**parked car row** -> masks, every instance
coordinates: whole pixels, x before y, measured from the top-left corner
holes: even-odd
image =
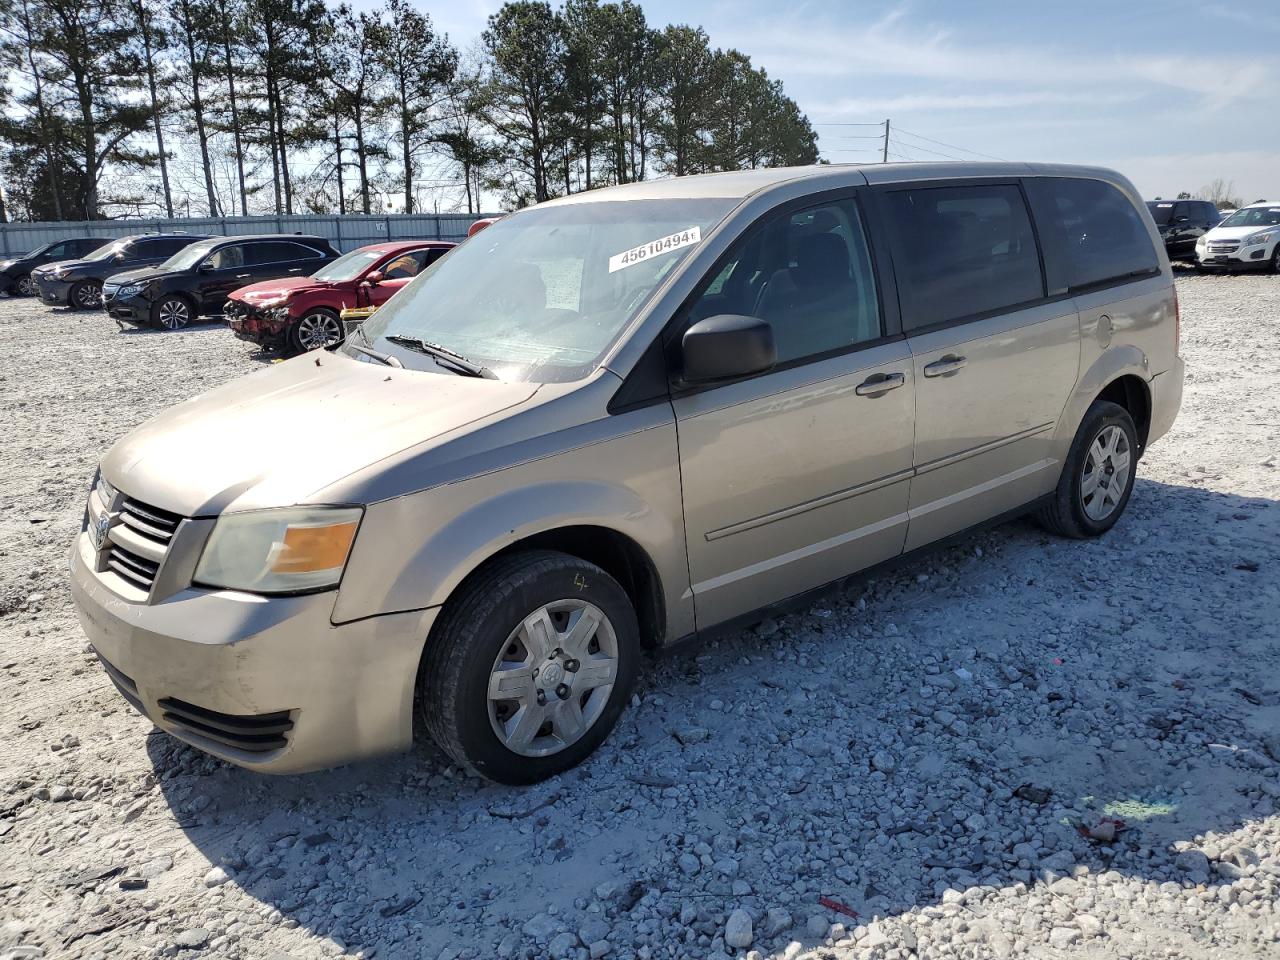
[[[1193,259],[1199,270],[1268,269],[1280,274],[1280,201],[1263,201],[1230,211],[1219,211],[1214,203],[1200,200],[1156,201],[1147,204],[1171,260]]]
[[[246,236],[211,236],[181,233],[154,233],[111,239],[79,237],[49,243],[20,257],[0,262],[0,289],[12,296],[38,295],[44,303],[76,309],[100,308],[119,324],[175,330],[204,318],[224,318],[235,336],[267,349],[293,353],[335,346],[343,340],[343,310],[349,311],[347,319],[365,317],[456,244],[439,240],[405,240],[368,245],[342,255],[323,237],[299,234],[269,234]],[[488,219],[475,222],[468,236],[494,221]]]

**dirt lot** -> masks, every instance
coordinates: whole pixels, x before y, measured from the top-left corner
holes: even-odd
[[[216,762],[158,732],[125,705],[89,653],[70,606],[65,561],[97,460],[116,438],[155,412],[266,362],[215,325],[179,333],[119,332],[102,318],[0,300],[0,499],[0,958],[134,956],[461,958],[546,957],[916,957],[1248,958],[1280,956],[1280,276],[1180,278],[1188,388],[1178,425],[1144,460],[1128,515],[1100,542],[1062,542],[1023,522],[1007,525],[784,621],[770,621],[688,658],[652,663],[620,728],[596,758],[564,778],[522,791],[461,777],[432,749],[313,776],[267,779]]]

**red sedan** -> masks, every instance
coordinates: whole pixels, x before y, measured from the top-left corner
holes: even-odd
[[[266,348],[298,353],[336,345],[343,340],[343,327],[338,316],[345,307],[379,307],[410,280],[455,245],[447,241],[418,241],[376,243],[353,250],[307,277],[293,277],[256,283],[232,291],[223,313],[236,337]]]

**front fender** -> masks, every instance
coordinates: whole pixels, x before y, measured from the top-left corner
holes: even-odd
[[[1149,399],[1151,375],[1148,358],[1141,349],[1133,345],[1118,345],[1104,352],[1079,379],[1059,419],[1054,439],[1054,453],[1059,462],[1064,462],[1085,414],[1094,401],[1107,385],[1123,376],[1134,375],[1147,385]]]
[[[630,537],[647,555],[657,572],[666,596],[669,636],[692,631],[692,609],[688,597],[688,573],[673,424],[590,445],[554,456],[374,504],[368,508],[344,576],[334,614],[334,622],[442,605],[467,575],[496,553],[528,537],[566,527],[596,526]]]

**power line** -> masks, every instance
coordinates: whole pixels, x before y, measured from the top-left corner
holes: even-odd
[[[896,141],[899,145],[906,146],[912,149],[948,159],[963,162],[963,158],[943,153],[909,142],[904,144],[900,141]]]
[[[977,151],[924,136],[904,129],[900,127],[897,129],[899,134],[906,134],[912,137],[934,144],[964,153],[968,153],[982,158],[1004,162],[1004,158],[994,156]]]

